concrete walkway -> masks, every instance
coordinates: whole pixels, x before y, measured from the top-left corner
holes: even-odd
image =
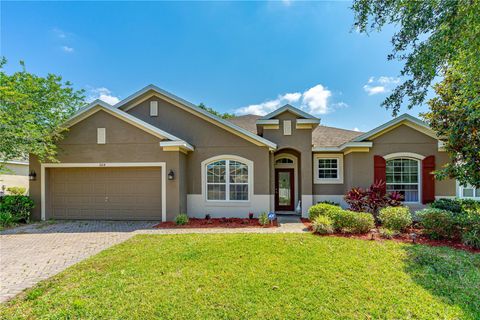
[[[152,229],[156,222],[134,221],[129,222],[121,221],[65,221],[53,223],[36,223],[0,232],[0,302],[6,301],[27,288],[62,271],[70,266],[87,258],[111,246],[122,242],[137,234],[175,234],[198,233],[296,233],[307,232],[306,228],[300,221],[298,217],[290,216],[279,216],[279,228],[240,228],[236,229],[220,228],[188,229]]]

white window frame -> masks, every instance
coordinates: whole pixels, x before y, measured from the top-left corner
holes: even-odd
[[[202,184],[202,193],[204,201],[211,204],[217,203],[221,204],[228,203],[250,203],[253,193],[253,162],[245,158],[233,155],[220,155],[205,160],[201,162]],[[226,200],[208,200],[207,175],[207,165],[218,161],[226,161],[226,170],[227,174],[226,181]],[[230,193],[229,168],[229,161],[235,161],[240,162],[247,165],[248,171],[248,200],[230,200]]]
[[[480,189],[476,189],[472,186],[471,185],[463,186],[458,183],[458,180],[457,182],[457,190],[458,188],[457,196],[462,199],[470,199],[480,201],[480,191],[476,191],[479,190],[480,190]],[[463,193],[464,189],[473,189],[473,197],[467,197],[463,196]]]
[[[343,154],[314,154],[313,168],[314,180],[314,184],[343,184],[344,182]],[[337,178],[319,178],[319,170],[320,172],[319,163],[319,159],[333,159],[337,160]]]
[[[422,177],[422,168],[421,164],[423,159],[421,159],[418,157],[412,157],[412,153],[399,153],[394,156],[384,157],[386,161],[387,162],[393,160],[405,159],[409,160],[413,160],[417,162],[417,172],[418,176],[417,183],[390,183],[392,184],[399,184],[412,185],[417,184],[418,186],[418,201],[403,201],[403,203],[408,204],[421,204],[422,202],[422,189],[423,187],[422,182],[423,184]],[[388,183],[385,180],[386,188],[389,183]]]

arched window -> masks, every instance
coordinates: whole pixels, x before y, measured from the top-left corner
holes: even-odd
[[[280,158],[275,161],[276,164],[292,164],[295,162],[291,159],[287,158]]]
[[[395,191],[401,193],[404,197],[404,202],[419,202],[420,198],[420,160],[409,158],[394,158],[386,161],[386,184],[387,192],[391,192]]]
[[[225,159],[219,159],[206,164],[206,199],[212,201],[249,201],[249,176],[250,172],[249,165],[239,160]]]

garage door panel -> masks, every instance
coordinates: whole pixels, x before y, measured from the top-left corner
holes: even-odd
[[[125,168],[109,168],[50,168],[50,192],[51,210],[49,217],[60,219],[101,219],[124,220],[161,220],[161,209],[162,205],[161,194],[161,168],[157,167]]]

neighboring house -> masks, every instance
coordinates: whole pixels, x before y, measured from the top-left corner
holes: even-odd
[[[388,191],[399,191],[405,195],[405,203],[414,208],[419,208],[439,197],[455,197],[459,191],[454,180],[436,181],[431,172],[442,167],[449,159],[433,131],[423,122],[406,114],[366,133],[362,133],[319,125],[320,119],[287,105],[263,117],[249,115],[227,120],[217,117],[198,107],[151,84],[113,106],[97,100],[74,116],[68,123],[70,130],[59,144],[58,163],[39,163],[35,157],[30,156],[30,168],[36,172],[36,180],[30,182],[30,193],[37,205],[33,217],[40,219],[137,219],[172,220],[181,212],[194,217],[204,217],[206,213],[214,217],[247,217],[249,212],[259,213],[263,211],[293,212],[301,201],[301,214],[305,217],[311,204],[326,200],[344,204],[343,196],[351,187],[367,187],[376,180],[386,180]]]
[[[5,161],[5,169],[7,169],[0,174],[0,193],[10,187],[25,187],[28,194],[29,184],[29,163],[25,161]]]

